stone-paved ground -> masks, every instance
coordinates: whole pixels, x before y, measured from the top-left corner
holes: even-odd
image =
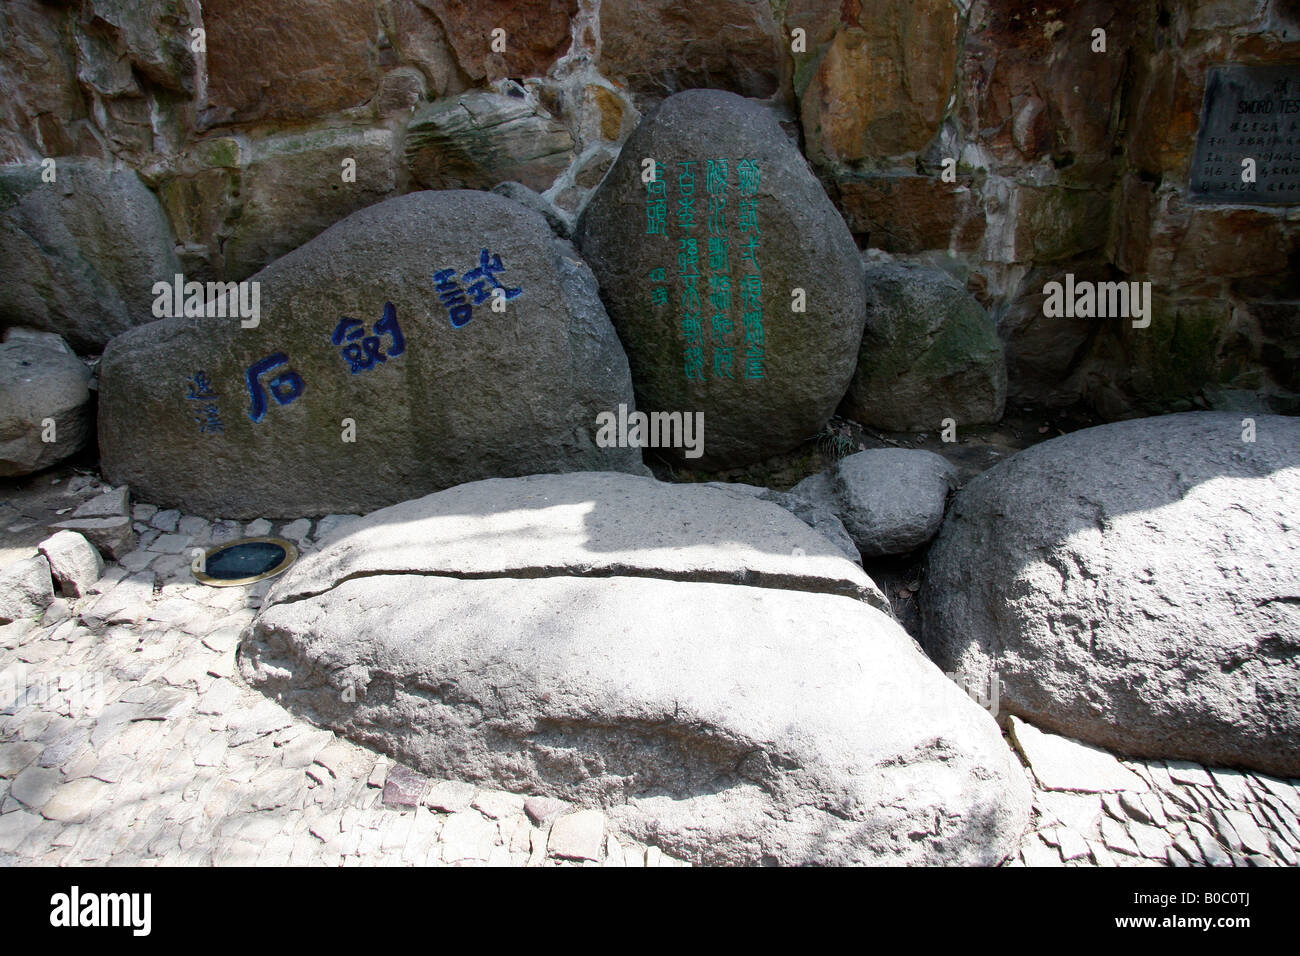
[[[1133,787],[1103,793],[1045,789],[1035,783],[1034,818],[1019,855],[1010,865],[1047,866],[1112,865],[1163,866],[1295,866],[1300,856],[1300,782],[1181,761],[1116,760],[1117,764],[1136,775]]]
[[[136,505],[139,549],[109,566],[93,592],[73,602],[57,602],[41,622],[15,622],[0,630],[0,862],[31,864],[172,864],[683,865],[609,830],[602,813],[450,781],[430,781],[297,718],[241,682],[235,666],[236,642],[268,586],[212,588],[193,583],[188,550],[245,535],[279,534],[311,548],[311,535],[324,536],[342,517],[287,524],[215,522]],[[1182,763],[1123,761],[1141,782],[1113,793],[1050,791],[1036,782],[1035,820],[1013,865],[1296,864],[1300,840],[1300,783]]]
[[[538,865],[546,864],[682,865],[659,851],[608,832],[603,814],[544,800],[395,772],[382,756],[294,718],[277,704],[242,684],[235,666],[236,643],[268,586],[213,588],[195,584],[189,570],[189,548],[273,531],[308,546],[312,523],[212,522],[136,505],[140,548],[108,568],[94,592],[35,621],[0,626],[0,728],[0,861],[42,864],[381,864]]]

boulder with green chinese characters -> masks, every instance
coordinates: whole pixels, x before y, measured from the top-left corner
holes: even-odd
[[[253,276],[238,294],[211,298],[213,287],[170,290],[161,282],[155,308],[178,313],[113,338],[101,362],[100,437],[104,472],[143,500],[196,513],[236,518],[361,512],[477,478],[580,470],[643,470],[636,447],[599,447],[595,437],[598,413],[634,402],[626,359],[599,299],[595,279],[571,245],[554,237],[541,216],[502,196],[468,191],[412,193],[360,210]]]
[[[865,320],[865,290],[859,254],[845,224],[769,107],[729,92],[693,89],[666,99],[635,131],[579,220],[576,240],[600,282],[601,295],[628,354],[639,406],[647,412],[704,412],[703,457],[691,465],[706,468],[737,467],[788,450],[816,433],[834,412],[853,375]]]

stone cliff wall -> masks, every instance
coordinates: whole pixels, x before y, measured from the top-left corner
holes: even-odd
[[[134,169],[163,204],[186,277],[243,279],[357,209],[407,191],[524,182],[556,206],[561,232],[573,223],[642,115],[668,94],[691,87],[721,88],[772,102],[862,247],[935,263],[964,282],[996,319],[1007,353],[1010,401],[1039,407],[1085,402],[1108,417],[1199,407],[1300,410],[1300,208],[1193,204],[1188,197],[1189,173],[1209,65],[1300,63],[1300,5],[1293,0],[1087,0],[1046,4],[1024,0],[717,0],[576,0],[464,3],[457,0],[65,0],[12,0],[0,10],[0,164],[84,158]],[[1120,320],[1045,318],[1043,286],[1069,273],[1091,280],[1150,280],[1154,293],[1153,325],[1141,331]],[[5,313],[0,324],[21,324],[24,316]],[[944,179],[945,160],[956,160],[951,183]]]

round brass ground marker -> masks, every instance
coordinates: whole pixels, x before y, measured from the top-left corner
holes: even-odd
[[[280,574],[296,561],[298,554],[296,546],[290,541],[275,537],[257,537],[242,539],[209,548],[203,555],[203,570],[193,570],[196,580],[210,586],[221,587],[251,584]]]

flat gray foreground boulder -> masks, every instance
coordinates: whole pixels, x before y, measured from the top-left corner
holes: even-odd
[[[1004,682],[1000,708],[1045,729],[1128,754],[1252,768],[1286,777],[1300,776],[1300,482],[1300,419],[1276,416],[1253,418],[1255,441],[1244,441],[1241,415],[1204,412],[1139,419],[1079,431],[1029,448],[972,480],[955,498],[935,544],[921,596],[925,645],[940,667],[986,683],[992,671]]]
[[[100,368],[100,439],[104,472],[148,502],[214,517],[249,518],[361,512],[487,476],[580,470],[643,470],[638,449],[596,446],[597,414],[634,403],[626,358],[598,296],[595,278],[571,245],[555,238],[540,215],[500,196],[468,190],[407,194],[358,211],[252,277],[258,288],[260,316],[254,328],[225,301],[227,317],[168,318],[125,333],[109,343]]]
[[[428,573],[358,576],[312,598],[267,604],[247,632],[241,650],[241,671],[251,683],[317,722],[427,773],[606,808],[616,828],[679,857],[710,864],[995,864],[1015,850],[1028,821],[1030,790],[1025,776],[990,716],[936,669],[892,620],[863,602],[842,596],[753,586],[626,577],[464,578]]]
[[[467,578],[626,575],[688,581],[744,584],[846,595],[888,611],[889,603],[872,580],[831,542],[781,506],[712,486],[667,483],[627,474],[590,472],[487,480],[466,484],[381,510],[339,528],[281,578],[269,595],[269,601],[290,601],[322,593],[348,579],[381,573],[441,575]]]
[[[854,374],[865,323],[865,286],[859,254],[847,226],[770,107],[722,90],[692,89],[667,98],[632,134],[580,218],[574,237],[600,282],[601,294],[628,354],[639,404],[647,411],[703,411],[705,418],[703,457],[686,464],[706,470],[744,465],[790,449],[814,435],[834,412]],[[641,172],[652,158],[658,180],[645,184]]]

